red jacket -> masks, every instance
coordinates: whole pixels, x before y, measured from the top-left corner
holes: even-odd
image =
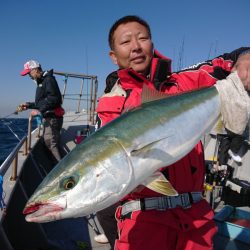
[[[143,84],[147,84],[150,88],[155,88],[168,94],[178,93],[207,86],[211,86],[215,84],[217,80],[224,79],[230,72],[239,55],[248,48],[241,48],[230,53],[223,55],[211,60],[196,65],[178,72],[171,73],[171,60],[159,54],[156,50],[151,65],[151,70],[148,79],[141,75],[130,69],[120,70],[109,75],[110,79],[112,76],[113,86],[118,78],[121,88],[126,91],[127,97],[122,93],[118,93],[112,94],[112,91],[102,96],[99,100],[97,108],[99,126],[103,126],[120,115],[124,109],[126,110],[140,105],[142,88]],[[166,168],[161,169],[176,190],[180,193],[203,191],[205,169],[203,148],[200,141],[191,152],[176,163],[171,165]],[[124,199],[133,199],[147,197],[153,197],[162,195],[146,188],[138,192],[132,192]],[[110,84],[109,79],[107,80]]]

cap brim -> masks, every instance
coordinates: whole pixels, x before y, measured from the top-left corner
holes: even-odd
[[[30,69],[26,69],[24,70],[19,74],[22,76],[24,76],[30,73],[31,70]]]

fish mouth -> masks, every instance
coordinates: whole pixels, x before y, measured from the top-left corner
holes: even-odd
[[[61,212],[65,210],[65,204],[54,202],[48,202],[44,203],[40,202],[42,203],[27,204],[23,211],[23,214],[26,215],[25,218],[27,222],[47,222],[60,219],[60,216]]]

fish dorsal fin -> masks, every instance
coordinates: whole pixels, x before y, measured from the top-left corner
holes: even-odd
[[[157,100],[164,99],[169,96],[165,93],[159,91],[155,89],[153,89],[149,87],[145,84],[143,84],[141,98],[141,104],[142,104],[153,101]],[[126,113],[130,110],[136,108],[133,106],[128,106],[123,110],[122,114]]]
[[[152,101],[166,98],[168,95],[165,93],[158,91],[155,89],[150,88],[150,87],[145,84],[143,84],[141,99],[141,103],[143,104],[144,103],[150,102]]]
[[[152,190],[158,193],[169,196],[177,196],[178,194],[178,193],[164,175],[159,171],[157,171],[147,178],[142,184],[143,185]]]

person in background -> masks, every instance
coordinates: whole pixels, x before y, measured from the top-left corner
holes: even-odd
[[[227,129],[225,129],[226,131],[226,133],[223,138],[219,148],[220,149],[219,154],[219,164],[222,166],[226,166],[229,158],[230,156],[235,162],[240,163],[242,162],[242,158],[239,154],[239,152],[244,142],[244,138],[243,134],[236,134],[233,132]]]
[[[225,133],[219,135],[218,140],[219,144],[218,155],[218,162],[220,166],[227,166],[229,157],[230,158],[237,163],[240,164],[242,163],[242,158],[244,151],[242,147],[248,135],[250,114],[250,100],[249,91],[246,91],[237,75],[238,75],[237,72],[230,74],[230,78],[222,81],[216,84],[217,90],[219,87],[221,101],[227,103],[227,105],[222,106],[221,110],[222,120],[221,118],[222,123]]]
[[[107,243],[109,243],[111,247],[111,250],[113,250],[115,245],[115,241],[117,237],[117,225],[115,217],[115,212],[119,204],[115,204],[111,206],[96,213],[97,218],[104,232],[103,234],[96,235],[94,238],[95,241],[102,244]]]
[[[22,110],[33,109],[30,114],[33,116],[42,115],[43,119],[43,125],[44,129],[43,134],[45,144],[51,152],[55,159],[54,164],[61,160],[60,147],[60,131],[63,124],[63,120],[64,110],[61,105],[62,105],[62,98],[60,90],[57,82],[53,74],[53,70],[43,71],[40,63],[34,60],[30,60],[24,64],[24,68],[22,72],[21,71],[21,76],[29,75],[32,80],[34,80],[37,86],[36,91],[35,102],[29,102],[23,103],[18,106],[18,111],[24,111]]]
[[[227,133],[230,139],[231,140],[230,145],[228,152],[228,153],[233,160],[238,163],[240,163],[242,162],[242,158],[239,154],[239,152],[244,142],[244,138],[243,135],[239,134],[236,134],[229,130],[227,130]]]
[[[219,162],[220,166],[226,166],[230,157],[232,160],[239,164],[243,163],[242,162],[242,157],[240,154],[240,150],[244,144],[244,140],[245,142],[246,140],[245,130],[243,134],[237,134],[226,128],[225,129],[226,133],[222,139],[219,148]],[[246,124],[246,129],[248,129],[248,127]]]
[[[144,186],[140,186],[121,200],[120,204],[116,210],[118,237],[114,245],[115,250],[141,249],[146,250],[159,249],[163,250],[172,249],[213,249],[213,237],[217,231],[216,226],[213,220],[214,213],[207,201],[202,198],[205,171],[203,146],[200,141],[190,153],[177,162],[161,170],[162,174],[167,178],[177,192],[178,196],[165,196]],[[150,88],[169,94],[174,94],[214,85],[218,79],[224,79],[233,71],[237,70],[238,74],[246,89],[250,90],[250,47],[242,48],[178,72],[171,72],[171,60],[154,49],[150,28],[147,22],[137,16],[125,16],[115,22],[111,28],[109,34],[110,58],[118,66],[118,70],[110,74],[107,80],[108,84],[105,93],[100,99],[96,110],[98,116],[97,127],[103,126],[121,115],[123,111],[136,107],[140,105],[143,85],[147,85]],[[114,222],[113,218],[110,223]]]

